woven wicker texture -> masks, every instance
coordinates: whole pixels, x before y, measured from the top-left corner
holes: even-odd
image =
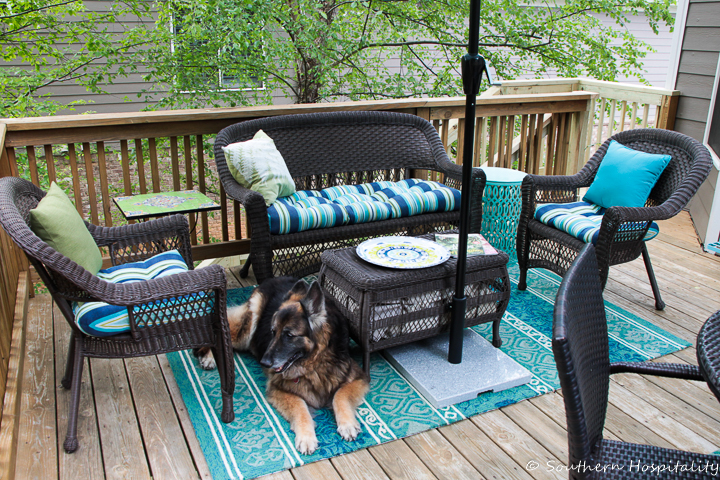
[[[457,261],[454,257],[442,264],[432,267],[413,270],[393,269],[373,265],[361,259],[356,253],[355,247],[323,252],[319,281],[328,297],[332,298],[349,321],[351,335],[364,350],[364,369],[368,375],[369,357],[371,352],[431,337],[448,329],[450,320],[450,307],[455,291],[455,277]],[[499,325],[510,299],[510,284],[507,269],[508,256],[503,251],[496,255],[480,256],[471,256],[467,258],[465,296],[467,300],[465,326],[468,327],[493,321],[493,345],[500,348]],[[424,238],[432,239],[432,235]]]
[[[558,291],[555,307],[552,345],[565,404],[569,447],[569,479],[614,478],[620,479],[681,478],[716,478],[710,469],[699,469],[707,462],[717,468],[720,462],[718,457],[643,445],[606,440],[602,437],[609,392],[609,377],[611,373],[631,372],[697,380],[702,378],[697,367],[647,362],[610,364],[608,354],[608,333],[595,249],[592,245],[585,245],[568,271]],[[668,467],[666,471],[652,470],[651,465]],[[680,471],[682,466],[692,468],[694,461],[695,471]],[[597,465],[607,467],[604,471],[596,469]]]
[[[668,219],[676,215],[685,207],[709,173],[712,163],[708,149],[692,138],[676,132],[658,129],[636,129],[618,133],[602,144],[580,172],[571,176],[547,176],[529,175],[524,178],[522,189],[523,200],[517,235],[517,256],[520,269],[519,289],[524,290],[526,286],[526,276],[528,268],[546,268],[563,276],[584,244],[569,234],[545,225],[533,218],[538,203],[565,203],[578,201],[578,189],[590,186],[612,139],[633,149],[656,154],[670,154],[672,159],[653,188],[645,206],[639,208],[611,207],[605,212],[596,247],[600,277],[604,289],[610,266],[627,262],[643,255],[658,309],[664,308],[643,239],[652,221]]]
[[[46,194],[31,183],[15,177],[0,178],[0,224],[20,248],[24,251],[42,279],[72,329],[67,368],[61,385],[72,389],[65,450],[69,452],[76,450],[78,445],[76,433],[81,379],[84,357],[121,358],[151,355],[199,347],[211,347],[218,365],[223,394],[222,419],[226,422],[233,421],[232,395],[235,383],[231,346],[226,311],[226,281],[224,269],[218,265],[193,271],[188,223],[184,216],[177,215],[142,223],[118,227],[101,227],[85,223],[98,246],[107,248],[113,265],[142,260],[171,249],[177,249],[186,261],[189,271],[143,282],[114,284],[100,279],[50,247],[29,229],[29,212]],[[128,307],[130,333],[101,338],[87,336],[75,325],[71,301],[99,301]],[[175,299],[161,307],[162,299]]]
[[[295,181],[297,190],[310,189],[318,190],[329,187],[386,180],[395,181],[411,178],[415,169],[441,172],[444,184],[456,188],[461,186],[462,168],[449,160],[436,131],[429,122],[416,116],[389,112],[338,112],[279,116],[245,121],[223,129],[215,140],[215,155],[219,176],[227,194],[245,207],[252,233],[250,258],[243,275],[252,264],[258,283],[275,274],[301,276],[319,271],[321,253],[326,250],[356,245],[358,240],[387,235],[418,235],[458,227],[460,212],[433,213],[361,224],[312,230],[286,235],[270,235],[266,204],[260,194],[240,186],[230,173],[221,147],[231,143],[249,140],[260,128],[273,139]],[[473,169],[473,196],[471,232],[479,232],[482,215],[482,192],[485,185],[485,174],[479,169]]]
[[[704,378],[715,395],[720,401],[720,310],[714,314],[705,322],[698,335],[697,340],[697,354],[698,362]]]

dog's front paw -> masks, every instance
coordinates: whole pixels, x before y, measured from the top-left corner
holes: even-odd
[[[297,434],[295,440],[295,446],[299,453],[305,455],[309,455],[315,452],[318,446],[318,441],[316,436],[314,432],[312,434],[304,435]]]
[[[212,370],[216,368],[216,363],[212,351],[209,350],[205,353],[198,356],[198,360],[201,367],[205,370]]]
[[[345,441],[354,441],[357,437],[361,430],[361,427],[358,421],[354,419],[354,421],[341,424],[338,425],[337,431]]]

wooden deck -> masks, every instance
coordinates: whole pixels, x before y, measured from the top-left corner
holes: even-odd
[[[168,479],[211,478],[165,356],[126,360],[92,360],[84,372],[79,425],[80,449],[70,456],[61,449],[66,429],[69,392],[57,387],[64,369],[69,328],[47,294],[30,299],[15,479],[69,480],[99,478]],[[548,471],[547,464],[564,465],[568,459],[564,409],[561,394],[557,392],[527,400],[445,427],[266,477],[270,479],[389,479],[567,478],[566,472]],[[667,309],[663,312],[654,311],[652,296],[641,260],[612,269],[606,292],[606,299],[693,343],[703,321],[720,307],[720,258],[701,252],[687,213],[661,224],[661,236],[648,244]],[[720,404],[703,383],[629,375],[613,376],[605,436],[610,438],[706,453],[720,449]],[[696,363],[694,347],[660,359],[664,361]],[[540,463],[535,470],[525,468],[532,461]],[[232,277],[233,287],[241,281]]]

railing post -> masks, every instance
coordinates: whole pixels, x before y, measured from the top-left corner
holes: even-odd
[[[664,95],[659,110],[657,114],[656,127],[673,131],[679,98],[679,96],[673,95]]]
[[[5,147],[5,138],[7,130],[7,125],[3,123],[0,123],[0,177],[11,176],[17,175],[17,165],[13,166],[10,161],[9,156]]]

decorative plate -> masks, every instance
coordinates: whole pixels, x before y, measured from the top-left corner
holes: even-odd
[[[360,258],[377,265],[385,267],[403,269],[413,269],[431,267],[442,263],[448,260],[450,255],[446,248],[432,241],[414,237],[392,236],[370,239],[357,246],[356,251]]]

